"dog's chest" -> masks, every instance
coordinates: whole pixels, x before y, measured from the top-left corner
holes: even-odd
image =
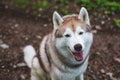
[[[70,70],[68,71],[67,71],[66,72],[57,68],[58,67],[53,66],[52,69],[51,73],[56,77],[57,77],[57,80],[75,80],[76,77],[83,73],[86,69],[86,66],[88,65],[84,65],[79,68],[77,69],[70,69],[72,70],[68,69],[67,70]],[[65,69],[66,71],[66,67]]]

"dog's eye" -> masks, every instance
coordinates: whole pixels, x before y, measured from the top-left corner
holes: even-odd
[[[83,33],[84,32],[79,32],[79,35],[82,35]]]
[[[70,34],[66,34],[65,37],[71,37],[71,35]]]

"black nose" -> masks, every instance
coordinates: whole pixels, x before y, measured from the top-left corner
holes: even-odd
[[[82,49],[82,45],[80,44],[76,44],[74,47],[75,50],[77,51],[81,51]]]

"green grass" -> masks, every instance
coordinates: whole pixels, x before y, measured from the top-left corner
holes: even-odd
[[[120,28],[120,19],[115,19],[113,20],[115,25],[119,28]]]
[[[15,0],[15,2],[17,6],[18,7],[22,9],[25,9],[27,6],[27,0]]]
[[[53,0],[56,2],[62,5],[66,5],[69,4],[70,0]]]
[[[112,11],[116,12],[120,12],[120,2],[111,1],[107,0],[76,0],[76,2],[78,5],[85,6],[87,9],[92,10],[101,10],[108,11],[112,12]]]
[[[76,2],[77,6],[81,6],[79,7],[83,6],[87,8],[89,10],[100,10],[112,12],[114,11],[115,12],[120,12],[120,1],[116,1],[116,2],[113,0],[114,1],[110,0],[112,1],[108,0],[76,0]],[[49,4],[52,4],[46,0],[39,0],[41,1],[35,0],[31,2],[33,2],[31,6],[28,6],[29,4],[28,0],[15,0],[16,5],[20,8],[23,9],[28,8],[26,7],[30,7],[34,10],[38,10],[37,9],[41,8],[45,9],[51,7],[49,6],[54,7],[54,4],[53,6]],[[71,3],[71,0],[52,0],[57,3],[58,3],[56,6],[62,5],[63,7],[70,4],[68,3]],[[66,10],[65,14],[67,12]],[[74,2],[73,4],[75,4]]]
[[[15,0],[15,4],[16,4],[18,8],[25,9],[28,7],[30,7],[32,10],[36,10],[40,8],[46,9],[47,8],[51,5],[50,4],[47,0],[43,0],[39,2],[40,1],[34,0],[36,1],[31,2],[31,5],[29,1],[28,3],[27,0]],[[29,5],[30,5],[31,6],[29,6]]]
[[[68,6],[72,6],[71,3],[74,5],[76,4],[78,7],[82,7],[83,6],[87,8],[87,10],[89,10],[94,11],[92,10],[98,11],[102,11],[107,15],[112,13],[113,12],[120,12],[120,1],[110,0],[78,0],[70,2],[72,1],[70,0],[55,0],[51,1],[43,0],[33,0],[29,2],[29,0],[15,0],[15,3],[16,7],[21,9],[22,12],[22,10],[24,11],[28,9],[33,13],[35,13],[35,15],[40,16],[41,16],[38,10],[41,8],[42,10],[51,9],[49,8],[54,8],[55,10],[62,9],[59,11],[65,15],[69,13],[70,11],[69,12],[70,8],[69,10],[65,8],[64,7]],[[118,26],[118,21],[117,23],[115,19],[114,23],[115,21]],[[61,5],[62,7],[60,7]]]

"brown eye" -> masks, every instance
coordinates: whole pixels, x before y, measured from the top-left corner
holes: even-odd
[[[83,33],[84,32],[79,32],[79,35],[82,35]]]
[[[66,34],[65,37],[71,37],[71,35],[70,34]]]

